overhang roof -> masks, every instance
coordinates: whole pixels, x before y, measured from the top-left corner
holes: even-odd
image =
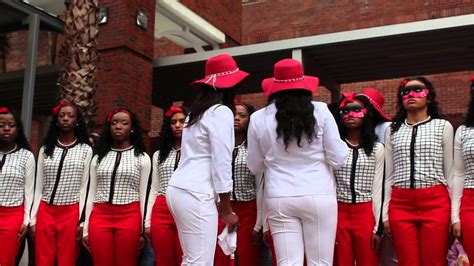
[[[315,75],[321,78],[321,85],[331,88],[337,88],[340,84],[367,81],[469,70],[474,70],[474,14],[465,15],[347,31],[264,43],[169,57],[154,59],[153,105],[164,107],[175,101],[192,99],[194,92],[189,88],[189,83],[203,76],[205,59],[224,52],[233,55],[241,68],[251,73],[251,77],[242,90],[243,93],[261,92],[260,83],[263,78],[272,76],[273,64],[280,59],[292,57],[303,61],[306,74]]]
[[[40,20],[40,30],[53,31],[62,33],[64,30],[64,22],[55,16],[39,8],[19,0],[0,0],[0,34],[15,31],[28,29],[28,25],[27,20],[30,15],[37,14]]]

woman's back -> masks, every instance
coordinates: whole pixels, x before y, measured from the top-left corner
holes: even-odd
[[[306,136],[302,136],[299,147],[296,138],[292,139],[286,148],[282,137],[278,138],[277,129],[278,123],[275,117],[277,109],[274,103],[252,114],[248,137],[249,147],[248,166],[254,173],[265,172],[265,183],[266,194],[270,197],[296,196],[318,194],[334,194],[334,180],[331,168],[338,168],[343,165],[347,156],[347,149],[344,143],[340,138],[336,124],[333,117],[324,103],[313,101],[314,111],[314,116],[316,120],[315,135],[310,142]]]
[[[222,166],[230,165],[232,161],[231,156],[234,142],[233,119],[233,113],[229,108],[221,104],[211,106],[198,122],[189,127],[185,127],[183,131],[180,163],[173,175],[169,184],[173,186],[192,191],[210,194],[218,193],[223,189],[227,189],[231,190],[231,183],[222,181],[227,176],[231,176],[231,168]],[[222,156],[211,156],[214,151]]]

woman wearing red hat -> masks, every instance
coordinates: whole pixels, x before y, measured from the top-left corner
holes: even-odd
[[[235,100],[234,128],[235,136],[235,146],[233,151],[232,170],[233,190],[231,196],[231,206],[239,218],[240,224],[237,234],[237,248],[235,254],[236,259],[240,265],[259,265],[258,241],[257,238],[261,238],[260,231],[262,227],[262,212],[260,204],[262,200],[263,182],[261,175],[255,176],[248,169],[246,160],[248,152],[247,145],[247,132],[251,114],[255,111],[255,108],[249,104]],[[216,251],[215,266],[226,266],[230,265],[230,258],[223,253],[222,249],[218,246]],[[225,229],[225,223],[219,219],[219,232]]]
[[[74,265],[78,256],[80,239],[82,232],[82,227],[78,226],[85,203],[90,163],[93,153],[92,149],[88,143],[87,129],[82,114],[74,103],[67,101],[61,101],[53,110],[53,119],[38,155],[38,160],[34,203],[31,213],[31,232],[35,240],[35,259],[36,265]]]
[[[186,113],[184,109],[176,106],[172,106],[166,111],[161,129],[160,136],[159,150],[154,153],[152,160],[152,176],[151,187],[146,216],[145,221],[145,233],[152,243],[155,255],[155,265],[172,266],[176,266],[181,265],[182,251],[180,245],[176,224],[166,204],[166,191],[170,178],[180,162],[181,152],[181,144],[182,134]]]
[[[336,261],[335,265],[370,265],[377,266],[379,262],[379,256],[382,238],[378,226],[381,211],[384,165],[384,145],[377,141],[377,137],[375,133],[373,116],[376,111],[372,107],[366,97],[352,93],[345,94],[343,99],[339,104],[339,115],[335,117],[338,124],[341,138],[346,142],[349,152],[349,156],[344,166],[340,169],[334,171],[337,184],[338,216],[335,255]]]
[[[264,194],[268,219],[273,239],[278,265],[302,265],[305,257],[308,265],[332,265],[337,221],[337,206],[335,184],[332,169],[339,169],[344,165],[348,154],[347,146],[340,138],[334,118],[325,104],[312,101],[312,94],[317,90],[318,78],[304,75],[301,63],[291,59],[285,59],[274,64],[274,78],[265,79],[262,83],[263,90],[269,98],[269,104],[252,115],[249,128],[248,145],[249,152],[247,162],[249,168],[255,175],[264,172],[265,180]]]
[[[453,145],[453,128],[449,122],[441,118],[436,99],[435,88],[429,80],[423,77],[416,77],[403,80],[398,88],[398,111],[391,128],[387,131],[385,139],[386,149],[386,168],[387,172],[383,219],[386,233],[392,236],[400,265],[446,265],[446,258],[448,247],[448,234],[450,222],[451,205],[448,189],[452,187]],[[456,221],[455,217],[451,214],[451,220]]]
[[[8,266],[12,266],[16,265],[15,260],[19,249],[19,245],[26,235],[29,222],[29,214],[33,201],[35,170],[35,160],[25,135],[20,117],[12,110],[6,107],[0,107],[0,265]]]
[[[141,238],[145,202],[151,164],[149,156],[144,152],[145,147],[142,135],[142,129],[138,119],[134,113],[128,109],[116,109],[109,113],[100,136],[97,153],[93,158],[91,164],[89,193],[86,210],[86,219],[84,229],[84,245],[90,249],[93,260],[95,266],[130,266],[137,265],[139,249],[144,242]]]
[[[452,206],[454,214],[453,223],[453,232],[454,236],[462,241],[465,250],[469,259],[474,261],[474,74],[471,78],[471,98],[467,117],[463,124],[457,129],[454,144],[454,178],[452,192]]]
[[[206,77],[192,83],[198,91],[198,96],[192,105],[183,130],[180,164],[172,176],[166,192],[167,203],[176,223],[183,252],[183,265],[213,265],[216,245],[218,216],[216,201],[220,201],[220,215],[227,225],[229,232],[233,232],[238,224],[238,217],[232,210],[230,203],[230,198],[232,190],[232,154],[234,146],[234,125],[233,104],[236,88],[249,73],[240,70],[232,57],[226,54],[222,54],[211,58],[206,62]]]

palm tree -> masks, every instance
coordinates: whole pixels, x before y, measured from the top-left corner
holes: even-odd
[[[95,114],[97,107],[93,97],[95,93],[97,86],[95,79],[98,61],[97,45],[98,29],[98,0],[70,0],[66,1],[65,28],[65,40],[61,46],[58,57],[60,68],[60,73],[58,81],[60,90],[59,95],[60,99],[67,99],[76,103],[83,113],[87,124],[90,129],[93,127]]]

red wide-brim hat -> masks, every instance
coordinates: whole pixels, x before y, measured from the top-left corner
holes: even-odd
[[[274,93],[281,91],[295,89],[302,89],[307,90],[313,93],[317,90],[319,84],[319,80],[317,77],[309,76],[304,75],[302,66],[300,62],[296,60],[292,59],[284,59],[274,64],[274,77],[270,78],[264,79],[262,83],[262,88],[266,96],[268,96]]]
[[[250,74],[238,68],[237,64],[231,55],[227,54],[221,54],[211,58],[206,61],[205,72],[205,78],[197,80],[190,84],[196,87],[201,84],[205,84],[210,86],[216,89],[222,89],[229,88],[233,87],[238,84]]]
[[[376,89],[370,88],[366,88],[368,89],[364,89],[360,94],[357,94],[366,98],[382,117],[388,121],[392,121],[392,118],[383,111],[384,99],[384,98],[380,91]]]

